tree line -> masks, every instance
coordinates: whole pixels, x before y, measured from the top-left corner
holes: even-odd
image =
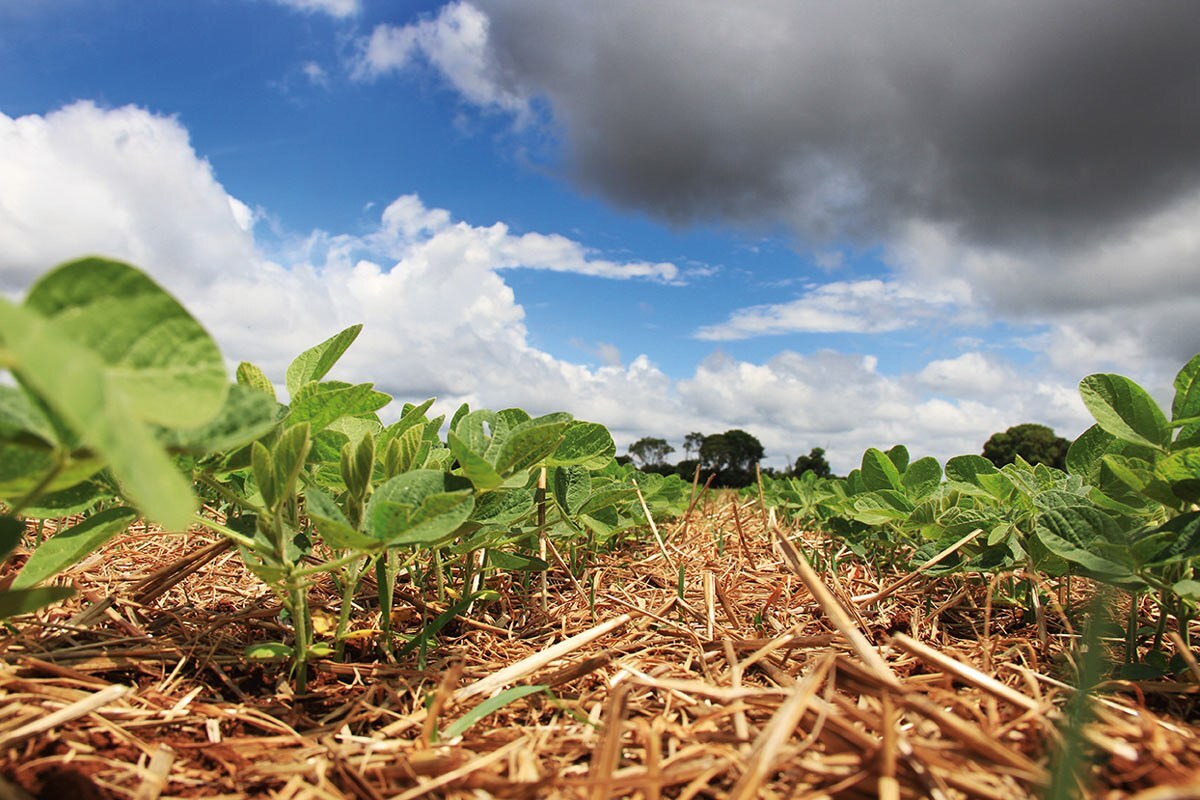
[[[741,429],[732,429],[718,434],[689,433],[683,438],[683,460],[671,464],[667,459],[676,450],[665,438],[648,436],[629,444],[628,455],[618,457],[619,461],[631,463],[642,471],[668,475],[673,473],[691,481],[698,466],[703,477],[712,474],[714,486],[735,488],[748,485],[756,480],[755,468],[766,455],[761,442],[753,435]],[[1043,463],[1063,470],[1070,441],[1057,435],[1047,425],[1024,423],[993,434],[983,446],[982,454],[998,467],[1014,462],[1018,456],[1031,464]],[[798,476],[806,472],[814,472],[819,477],[833,477],[823,448],[813,447],[808,454],[799,456],[792,465],[782,470],[766,467],[761,469],[764,475],[781,476]]]

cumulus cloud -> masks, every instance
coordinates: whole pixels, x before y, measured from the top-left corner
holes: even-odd
[[[1190,322],[1178,300],[1200,297],[1200,238],[1195,221],[1200,213],[1200,18],[1187,3],[1136,4],[1086,1],[918,0],[900,6],[864,0],[768,0],[742,5],[710,0],[611,0],[602,6],[574,0],[459,0],[409,26],[380,26],[363,45],[360,72],[376,77],[421,62],[437,68],[467,102],[529,122],[531,108],[543,109],[561,142],[564,170],[587,191],[676,223],[726,222],[758,228],[785,225],[817,253],[847,241],[878,249],[895,273],[889,285],[966,281],[977,307],[1002,320],[1049,326],[1053,360],[1102,360],[1108,334],[1096,320],[1106,314],[1124,332],[1129,360],[1149,352],[1159,369],[1200,348],[1200,310],[1193,299]],[[742,312],[704,331],[715,338],[854,325],[838,314],[826,321],[821,296]]]
[[[0,113],[0,238],[0,290],[13,291],[58,262],[89,252],[103,252],[142,264],[157,263],[172,274],[177,291],[201,285],[214,271],[229,265],[252,263],[258,257],[250,229],[254,216],[246,204],[228,195],[216,180],[209,164],[193,152],[185,129],[177,121],[132,107],[105,110],[83,101],[47,114],[10,118]]]
[[[467,100],[479,106],[497,108],[524,116],[528,109],[527,99],[518,93],[504,87],[496,75],[498,68],[489,53],[489,18],[475,7],[464,3],[456,3],[445,8],[436,18],[426,19],[408,26],[377,25],[367,39],[361,41],[354,67],[354,75],[361,79],[370,79],[401,70],[422,59],[444,74]]]
[[[593,346],[603,365],[591,367],[554,357],[530,344],[522,307],[505,279],[506,271],[521,268],[568,270],[601,279],[673,280],[674,265],[611,261],[558,234],[514,233],[501,223],[483,226],[456,221],[449,210],[428,207],[415,195],[403,195],[383,209],[374,228],[353,235],[316,231],[290,244],[255,240],[256,211],[224,190],[177,120],[134,108],[104,109],[83,102],[43,116],[0,119],[0,258],[5,292],[20,293],[50,264],[88,252],[123,258],[146,268],[212,329],[230,360],[254,360],[278,381],[294,354],[350,324],[365,322],[364,332],[338,369],[340,379],[375,381],[402,401],[438,396],[446,413],[463,400],[482,407],[522,406],[535,413],[563,409],[610,426],[622,448],[644,435],[664,436],[679,446],[688,431],[717,432],[740,426],[760,437],[774,466],[816,446],[826,447],[836,470],[848,471],[866,447],[906,442],[916,452],[944,456],[976,451],[989,433],[1036,418],[1073,437],[1086,425],[1086,416],[1071,385],[1012,370],[978,354],[931,365],[916,375],[884,375],[871,354],[783,353],[759,364],[716,353],[682,380],[672,378],[643,354],[624,363],[615,347],[601,342]],[[998,376],[992,392],[952,398],[966,374],[982,365]],[[846,294],[869,303],[903,300],[896,287],[846,284]]]
[[[884,333],[910,327],[943,316],[968,299],[962,286],[938,291],[895,282],[873,279],[847,282],[833,282],[809,287],[801,298],[785,303],[762,305],[736,310],[726,322],[703,327],[696,332],[696,339],[724,341],[787,333]]]
[[[316,231],[292,246],[276,246],[273,260],[253,237],[255,214],[247,204],[226,194],[207,163],[194,152],[179,121],[132,107],[106,110],[85,102],[44,115],[0,119],[0,258],[5,291],[17,293],[53,264],[90,252],[128,260],[149,270],[214,332],[231,358],[257,361],[278,377],[294,354],[346,325],[364,321],[367,329],[346,360],[346,369],[363,379],[378,379],[385,363],[385,388],[407,399],[432,395],[490,405],[506,403],[544,410],[567,405],[586,414],[588,404],[573,400],[605,394],[610,383],[627,397],[649,401],[665,378],[647,362],[591,370],[555,359],[528,345],[523,311],[502,273],[517,268],[573,272],[597,278],[673,280],[679,270],[671,263],[619,262],[601,258],[578,242],[556,234],[512,233],[502,222],[482,227],[454,220],[448,210],[426,207],[416,195],[401,196],[382,210],[377,227],[357,236]],[[612,411],[603,399],[590,401],[597,411]],[[634,379],[642,394],[625,385]]]

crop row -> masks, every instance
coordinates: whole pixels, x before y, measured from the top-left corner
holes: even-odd
[[[1096,422],[1069,446],[1065,471],[1021,459],[999,468],[981,455],[951,457],[944,466],[931,456],[912,460],[906,447],[867,450],[859,467],[844,478],[819,477],[811,471],[792,478],[763,478],[763,498],[796,522],[831,534],[838,547],[845,546],[863,558],[882,562],[908,553],[906,567],[945,572],[1022,574],[1026,609],[1049,599],[1041,590],[1047,580],[1068,584],[1072,575],[1081,575],[1132,595],[1125,631],[1125,674],[1134,678],[1185,670],[1186,660],[1179,652],[1169,661],[1162,647],[1168,621],[1173,616],[1185,647],[1190,647],[1189,630],[1200,603],[1200,581],[1196,573],[1200,548],[1200,361],[1197,354],[1178,372],[1170,415],[1137,383],[1121,375],[1095,374],[1081,380],[1080,395]],[[1138,600],[1147,595],[1159,608],[1156,624],[1147,631],[1141,624]],[[1143,638],[1151,639],[1148,655],[1141,661],[1135,658]],[[948,550],[952,551],[935,565],[930,560]]]
[[[218,345],[179,303],[139,270],[120,262],[91,258],[64,264],[39,279],[20,306],[0,300],[0,363],[16,380],[0,389],[0,559],[12,552],[25,535],[26,521],[84,514],[82,522],[40,543],[0,599],[0,618],[32,611],[70,594],[52,578],[99,549],[140,516],[177,531],[199,524],[230,539],[249,570],[277,594],[292,629],[291,642],[259,642],[248,650],[251,657],[287,659],[301,688],[313,656],[343,655],[351,606],[364,576],[375,573],[383,648],[389,657],[425,644],[436,628],[410,640],[391,630],[393,590],[400,573],[424,569],[444,591],[449,559],[458,564],[458,613],[484,595],[482,576],[495,569],[534,573],[548,569],[548,553],[578,565],[590,548],[608,546],[652,516],[680,515],[688,485],[615,464],[613,440],[604,426],[557,413],[534,417],[519,409],[473,410],[464,405],[449,419],[428,416],[433,401],[404,405],[398,421],[384,425],[378,413],[393,400],[370,383],[349,384],[326,377],[361,331],[356,325],[298,355],[286,370],[286,404],[260,368],[242,362],[232,383]],[[333,647],[315,640],[307,596],[316,579],[332,574],[344,595]]]

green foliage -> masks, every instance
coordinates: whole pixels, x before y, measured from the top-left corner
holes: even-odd
[[[596,549],[612,546],[650,521],[684,513],[692,488],[679,478],[616,463],[613,439],[604,426],[556,413],[534,417],[519,409],[473,410],[463,404],[450,419],[428,416],[434,400],[403,406],[398,421],[385,426],[378,414],[392,399],[369,383],[349,384],[328,377],[362,329],[354,325],[300,354],[286,370],[287,404],[281,404],[263,370],[242,362],[232,383],[214,342],[179,304],[137,269],[115,262],[87,258],[56,269],[39,281],[21,306],[0,300],[0,363],[16,381],[0,391],[0,558],[20,544],[26,519],[85,512],[84,521],[39,545],[0,601],[0,618],[26,613],[69,595],[70,588],[45,584],[100,548],[140,514],[179,529],[199,519],[234,542],[248,568],[277,594],[293,629],[282,641],[252,645],[251,657],[290,661],[299,688],[312,658],[342,655],[361,578],[375,571],[382,649],[396,659],[427,647],[443,624],[492,596],[477,587],[479,572],[549,570],[539,545],[549,539],[577,571]],[[844,478],[832,478],[820,447],[797,460],[793,476],[763,477],[762,496],[786,517],[827,531],[859,556],[912,568],[978,529],[982,533],[935,569],[942,571],[1035,570],[1052,578],[1079,572],[1132,593],[1150,593],[1185,636],[1200,599],[1200,354],[1179,371],[1169,417],[1135,382],[1117,375],[1089,375],[1079,389],[1097,422],[1062,454],[1061,441],[1043,426],[1017,426],[990,439],[984,455],[912,459],[904,446],[866,450],[859,467]],[[689,434],[683,446],[725,485],[748,485],[764,452],[761,442],[743,430],[711,435]],[[428,577],[444,603],[452,580],[461,584],[448,611],[398,649],[390,620],[400,575]],[[307,592],[322,574],[332,574],[343,591],[333,645],[315,639]],[[629,448],[644,465],[660,464],[672,450],[665,440],[647,437]],[[197,516],[197,492],[228,517],[224,524]]]
[[[1006,431],[994,434],[988,439],[983,448],[983,456],[998,467],[1013,463],[1019,457],[1031,464],[1045,464],[1061,470],[1066,469],[1066,456],[1071,443],[1064,438],[1056,436],[1052,429],[1044,425],[1029,423],[1009,427]]]
[[[831,467],[825,458],[825,452],[823,448],[816,447],[812,449],[808,455],[799,456],[794,463],[792,470],[792,475],[799,476],[811,472],[819,478],[826,478],[832,475]]]
[[[627,452],[643,466],[658,465],[664,464],[666,457],[675,450],[665,439],[656,437],[644,437],[629,445]]]
[[[191,428],[205,425],[219,413],[229,387],[217,345],[181,305],[142,273],[124,263],[86,258],[55,269],[35,284],[21,307],[0,300],[0,362],[14,373],[23,398],[6,391],[0,473],[5,478],[5,500],[19,509],[34,496],[71,487],[107,466],[129,500],[148,516],[170,527],[185,527],[196,505],[192,491],[157,439],[155,428]]]
[[[748,485],[754,480],[754,466],[764,458],[764,448],[757,438],[741,429],[733,429],[723,433],[706,436],[700,446],[699,455],[702,467],[706,470],[713,470],[717,475],[717,485],[737,487]]]

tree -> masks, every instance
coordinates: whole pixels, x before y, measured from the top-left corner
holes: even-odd
[[[982,455],[998,467],[1014,462],[1018,455],[1031,464],[1041,463],[1060,469],[1065,469],[1065,460],[1070,442],[1064,438],[1056,436],[1052,429],[1044,425],[1032,423],[1026,423],[1011,427],[1001,433],[994,433],[984,445]]]
[[[628,451],[642,466],[657,466],[663,464],[667,455],[674,452],[674,448],[664,439],[653,437],[643,437],[629,446]]]
[[[812,449],[808,455],[803,455],[797,458],[792,471],[793,475],[798,476],[806,472],[814,472],[819,477],[829,477],[831,473],[831,468],[824,456],[825,452],[823,448],[816,447]]]
[[[756,437],[740,429],[734,429],[725,432],[704,437],[699,449],[700,461],[703,467],[717,472],[717,481],[720,485],[732,487],[745,486],[752,482],[754,466],[762,459],[765,453],[764,448]]]
[[[705,438],[704,434],[697,432],[693,432],[686,435],[683,445],[685,456],[690,456],[694,454],[698,454]]]

